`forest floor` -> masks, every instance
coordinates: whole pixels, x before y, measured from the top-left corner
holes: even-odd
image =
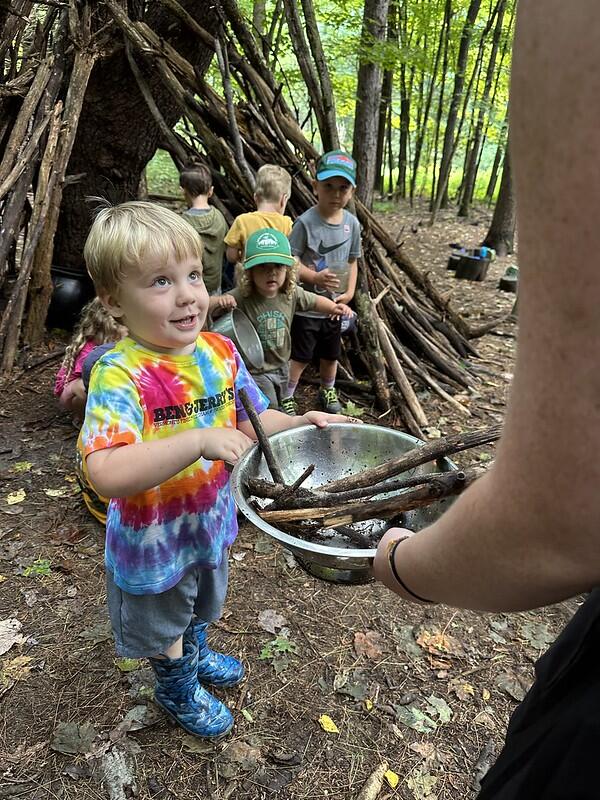
[[[0,798],[152,798],[158,800],[198,798],[354,799],[370,774],[385,761],[390,769],[378,795],[381,800],[464,800],[475,796],[478,778],[497,755],[510,715],[532,679],[534,662],[577,608],[575,601],[524,614],[482,614],[405,604],[380,585],[344,586],[322,582],[306,574],[284,550],[246,523],[232,549],[229,596],[224,617],[212,630],[212,644],[245,660],[249,675],[241,687],[221,694],[236,714],[233,734],[219,743],[202,742],[171,726],[151,702],[152,678],[146,663],[116,660],[106,614],[103,566],[103,531],[85,512],[74,481],[73,454],[77,431],[55,404],[51,391],[57,360],[23,372],[5,391],[0,417],[0,637]],[[445,268],[451,241],[476,247],[486,233],[490,214],[478,209],[470,221],[458,221],[453,212],[443,212],[433,230],[426,226],[427,211],[403,206],[380,217],[421,268],[430,270],[437,285],[453,294],[454,304],[474,321],[510,310],[515,297],[497,290],[498,279],[511,259],[498,259],[482,284],[458,280]],[[501,421],[514,364],[516,322],[507,322],[477,343],[480,384],[465,400],[474,415],[467,421],[434,395],[419,393],[431,422],[430,437]],[[494,448],[486,447],[455,457],[459,465],[489,461]],[[300,396],[305,409],[314,400],[315,388],[305,385]],[[338,730],[328,733],[319,722],[327,714]],[[64,343],[57,337],[48,341],[48,352]],[[380,424],[399,424],[390,414]],[[364,419],[378,421],[371,408]]]

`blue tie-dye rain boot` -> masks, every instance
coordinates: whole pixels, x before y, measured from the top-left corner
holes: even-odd
[[[207,622],[197,621],[192,623],[188,629],[198,644],[198,670],[197,675],[200,683],[225,688],[232,687],[238,684],[243,680],[245,672],[243,664],[233,656],[229,656],[211,650],[207,644]]]
[[[234,722],[232,714],[226,706],[199,684],[197,676],[198,668],[198,648],[190,636],[183,640],[183,657],[176,659],[163,659],[153,658],[149,659],[156,676],[155,701],[173,720],[191,734],[204,738],[218,738],[229,732]]]

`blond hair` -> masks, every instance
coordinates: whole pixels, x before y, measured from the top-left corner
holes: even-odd
[[[290,196],[292,179],[288,172],[278,165],[266,164],[260,167],[256,175],[256,182],[255,191],[256,199],[271,203],[278,203],[282,195]]]
[[[132,201],[113,206],[105,206],[98,212],[88,235],[84,248],[84,257],[88,271],[98,292],[115,292],[125,276],[133,270],[142,270],[145,261],[150,259],[166,263],[171,256],[179,262],[189,258],[202,258],[202,240],[194,228],[184,219],[169,209],[147,201]]]
[[[244,270],[239,264],[236,279],[236,283],[240,290],[242,297],[247,298],[251,296],[255,293],[255,285],[252,276],[253,267]],[[295,264],[286,268],[286,277],[284,282],[280,288],[279,294],[285,294],[288,299],[291,299],[296,289],[298,278],[298,260]]]
[[[75,329],[70,343],[66,349],[62,363],[65,376],[65,383],[68,382],[79,354],[86,343],[91,340],[98,345],[118,341],[122,338],[124,330],[123,326],[111,316],[101,303],[100,299],[96,297],[83,307],[78,324]]]

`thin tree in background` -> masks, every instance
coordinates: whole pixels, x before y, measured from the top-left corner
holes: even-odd
[[[516,209],[510,152],[510,141],[508,141],[505,155],[500,188],[490,228],[482,244],[495,250],[500,257],[514,252],[514,240],[516,224]]]
[[[385,156],[384,152],[386,141],[390,140],[391,132],[392,116],[391,112],[394,71],[392,67],[386,67],[383,74],[383,78],[379,114],[375,173],[377,178],[375,188],[382,194],[384,190],[385,180]],[[388,12],[387,39],[389,44],[398,44],[398,36],[396,18],[398,10],[398,0],[390,0]],[[393,192],[392,179],[391,173],[389,191]]]
[[[437,81],[437,76],[440,59],[443,53],[447,54],[448,41],[452,11],[451,8],[452,4],[451,0],[446,0],[444,7],[444,17],[432,68],[422,119],[418,134],[415,143],[412,174],[410,188],[410,200],[412,205],[414,196],[416,181],[421,159],[422,150],[428,122],[434,91]]]
[[[495,190],[499,171],[506,144],[506,138],[508,127],[508,113],[501,127],[500,140],[497,146],[493,163],[488,184],[486,191],[485,200],[488,205],[491,205]]]
[[[462,197],[458,213],[458,217],[467,217],[474,191],[485,119],[488,112],[488,104],[496,67],[496,62],[502,30],[504,16],[506,5],[506,0],[499,0],[496,11],[497,15],[490,55],[487,67],[484,87],[480,100],[478,116],[473,135],[471,147],[468,153],[463,182]]]
[[[361,52],[358,76],[353,145],[353,156],[357,163],[357,196],[368,209],[372,209],[376,172],[377,132],[382,84],[382,71],[376,59],[369,55],[374,43],[384,42],[389,0],[365,0],[362,32],[361,37]]]
[[[470,0],[466,18],[461,36],[455,74],[454,86],[447,118],[439,172],[436,189],[435,197],[432,207],[430,224],[434,224],[436,216],[447,188],[450,174],[454,144],[455,131],[459,107],[462,99],[468,55],[474,24],[481,5],[481,0]]]
[[[442,31],[444,42],[443,60],[435,123],[433,143],[428,142],[428,152],[425,161],[429,164],[431,151],[433,148],[433,160],[431,194],[431,206],[432,208],[435,195],[438,149],[441,127],[441,123],[445,101],[446,77],[448,73],[449,55],[450,30],[451,16],[451,4],[449,3],[447,8],[450,13],[446,29]],[[415,170],[414,178],[416,184],[417,174]]]

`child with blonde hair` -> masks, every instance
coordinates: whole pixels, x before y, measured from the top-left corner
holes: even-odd
[[[82,375],[84,361],[97,346],[120,340],[126,331],[106,310],[97,296],[82,309],[79,322],[75,329],[71,341],[66,350],[55,380],[54,393],[62,407],[79,417],[83,416],[86,399],[86,391]]]
[[[335,318],[342,316],[350,319],[354,313],[349,307],[303,289],[297,285],[297,260],[292,256],[288,238],[278,230],[267,228],[251,234],[246,244],[245,257],[238,287],[218,298],[211,298],[211,310],[237,307],[247,315],[257,331],[265,356],[264,365],[259,369],[250,366],[249,369],[256,383],[269,400],[269,408],[279,408],[288,383],[288,364],[292,347],[290,331],[295,311],[314,310]]]
[[[226,464],[235,464],[256,437],[239,395],[244,388],[267,434],[308,424],[324,427],[330,422],[346,422],[348,417],[312,412],[293,418],[267,407],[267,401],[250,376],[231,340],[203,329],[210,300],[202,276],[201,241],[193,229],[176,213],[148,202],[134,201],[102,209],[93,223],[83,252],[87,267],[105,309],[128,328],[129,335],[99,359],[92,372],[85,415],[78,446],[94,488],[110,500],[107,514],[105,554],[108,605],[117,651],[123,657],[148,658],[156,676],[155,702],[188,732],[201,737],[221,737],[231,729],[234,719],[228,707],[204,686],[235,687],[244,677],[244,666],[236,657],[212,651],[207,645],[207,626],[221,616],[228,581],[227,552],[237,536],[237,518]]]
[[[292,229],[292,221],[290,217],[283,215],[291,192],[291,177],[287,171],[278,165],[265,164],[257,171],[254,197],[258,210],[239,215],[234,221],[224,240],[227,246],[226,255],[229,262],[236,263],[243,260],[246,241],[252,233],[265,228],[271,228],[282,232],[285,236],[289,236]]]

